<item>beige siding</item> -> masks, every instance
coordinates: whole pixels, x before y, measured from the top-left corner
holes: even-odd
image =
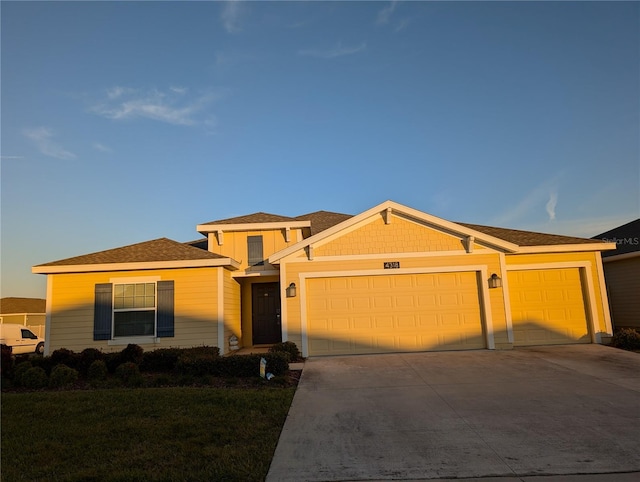
[[[604,269],[612,315],[612,320],[615,328],[631,327],[640,328],[640,256],[636,257],[624,259],[617,261],[612,261],[604,263]]]
[[[217,321],[217,271],[224,268],[195,268],[189,269],[63,274],[52,275],[51,324],[49,342],[51,351],[60,348],[65,348],[77,351],[90,347],[101,349],[106,352],[122,350],[123,346],[110,344],[106,341],[93,341],[94,292],[96,283],[115,282],[120,279],[157,276],[162,280],[173,280],[175,284],[175,337],[160,339],[159,343],[140,345],[146,350],[162,347],[186,347],[203,345],[216,346],[218,341]]]
[[[286,233],[284,229],[278,229],[274,230],[246,231],[232,231],[223,233],[223,244],[219,246],[216,232],[210,234],[210,241],[211,251],[231,258],[241,263],[240,269],[244,270],[248,268],[248,249],[247,240],[248,236],[263,236],[263,253],[265,260],[274,253],[294,244],[299,241],[299,236],[300,229],[290,229],[289,242],[287,242],[285,237]],[[265,262],[264,266],[251,268],[257,271],[262,270],[275,269],[274,267]]]
[[[419,252],[464,250],[462,239],[405,219],[393,216],[390,224],[386,224],[382,216],[377,216],[372,220],[352,231],[317,247],[314,251],[314,256],[363,255],[367,254]]]
[[[240,297],[241,288],[239,282],[231,277],[230,271],[223,271],[224,281],[224,339],[223,343],[224,347],[223,353],[227,353],[229,349],[229,338],[233,335],[238,337],[241,347],[243,338],[241,324],[241,308]]]

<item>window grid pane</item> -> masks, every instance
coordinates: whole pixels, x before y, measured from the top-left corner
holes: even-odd
[[[155,308],[155,283],[140,283],[138,284],[132,284],[116,285],[114,292],[114,309],[126,309],[133,308],[137,309],[142,308]]]

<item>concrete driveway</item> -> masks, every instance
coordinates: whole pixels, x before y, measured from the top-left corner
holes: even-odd
[[[598,345],[569,345],[496,351],[443,352],[315,358],[306,361],[301,379],[271,465],[267,481],[401,480],[493,477],[512,477],[515,481],[538,475],[619,473],[615,480],[640,480],[640,463],[640,355]]]

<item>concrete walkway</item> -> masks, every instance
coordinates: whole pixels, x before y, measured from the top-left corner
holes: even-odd
[[[301,380],[272,461],[267,481],[428,480],[462,479],[509,481],[542,480],[546,482],[602,481],[606,482],[640,480],[640,451],[640,355],[598,345],[569,345],[497,351],[447,352],[312,358],[305,363]],[[574,478],[570,474],[596,474]]]

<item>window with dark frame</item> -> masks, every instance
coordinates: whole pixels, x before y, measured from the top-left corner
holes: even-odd
[[[248,262],[249,266],[259,266],[264,265],[263,246],[263,238],[262,234],[257,236],[247,236],[248,252]]]

